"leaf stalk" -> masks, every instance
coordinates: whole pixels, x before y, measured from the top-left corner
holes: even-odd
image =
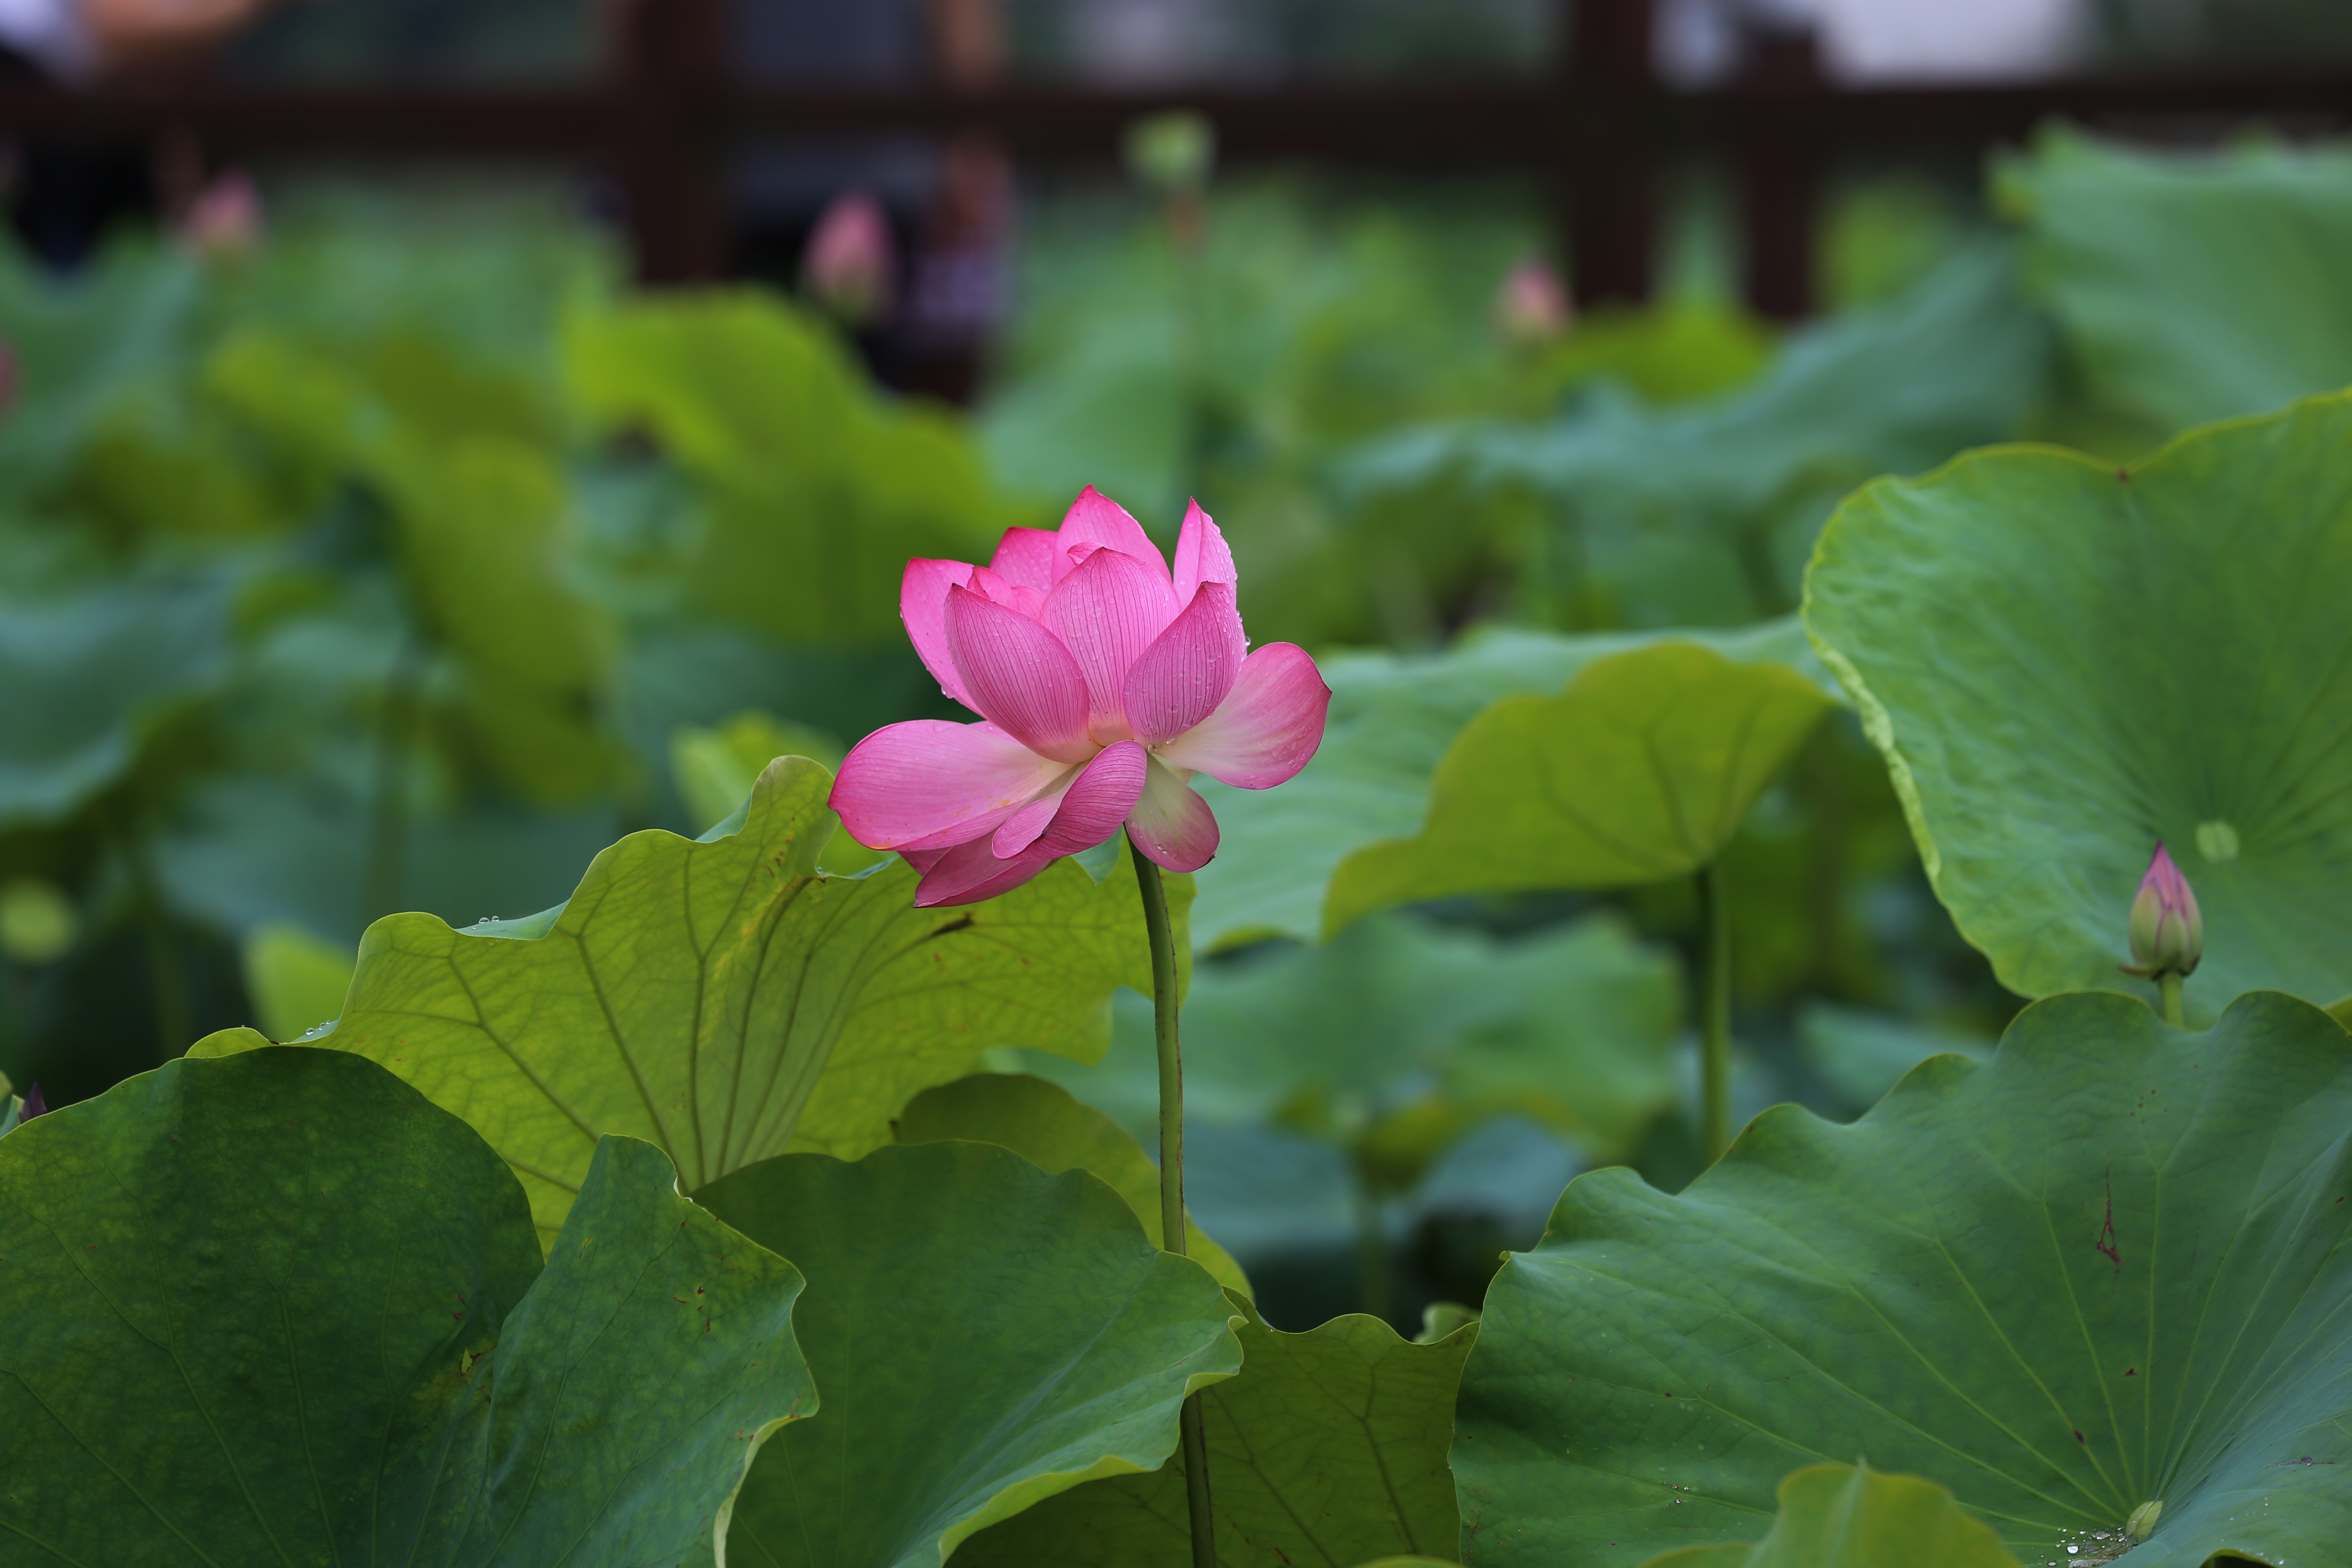
[[[1698,1021],[1702,1050],[1701,1138],[1703,1163],[1708,1167],[1720,1159],[1729,1142],[1730,1014],[1730,937],[1728,911],[1719,861],[1710,861],[1699,870],[1697,880],[1701,926]]]

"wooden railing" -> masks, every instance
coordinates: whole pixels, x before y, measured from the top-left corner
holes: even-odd
[[[180,132],[223,156],[371,155],[551,162],[603,170],[622,192],[640,275],[650,283],[688,283],[726,274],[730,227],[721,174],[724,152],[744,136],[905,132],[984,135],[1028,164],[1108,163],[1127,126],[1145,113],[1185,108],[1213,121],[1223,163],[1297,160],[1412,173],[1514,172],[1536,177],[1553,206],[1580,300],[1641,300],[1653,279],[1659,174],[1671,159],[1714,158],[1738,184],[1748,300],[1772,317],[1798,317],[1810,310],[1816,193],[1823,169],[1843,157],[1933,159],[2020,139],[2053,117],[2167,138],[2221,134],[2259,121],[2297,133],[2352,126],[2352,73],[2292,71],[2048,79],[2011,85],[1846,89],[1826,80],[1806,35],[1759,38],[1733,80],[1704,90],[1675,90],[1653,68],[1650,0],[1564,0],[1559,59],[1547,74],[1425,83],[1117,89],[1012,83],[979,89],[945,84],[898,89],[778,88],[733,81],[726,71],[721,0],[637,0],[620,27],[613,68],[585,85],[499,88],[236,86],[212,82],[0,92],[0,132],[126,141]]]

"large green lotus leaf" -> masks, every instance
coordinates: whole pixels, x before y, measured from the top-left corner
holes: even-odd
[[[898,1142],[913,1145],[952,1138],[1007,1147],[1051,1174],[1073,1168],[1085,1170],[1112,1186],[1127,1202],[1154,1246],[1165,1246],[1160,1214],[1159,1167],[1130,1134],[1104,1113],[1078,1101],[1066,1088],[1026,1074],[979,1073],[917,1094],[892,1122]],[[1247,1276],[1223,1249],[1187,1216],[1185,1252],[1226,1287],[1249,1293]]]
[[[2352,989],[2352,906],[2342,897],[2352,858],[2352,675],[2333,585],[2352,579],[2352,398],[2308,401],[2275,416],[2192,432],[2128,473],[2053,449],[2008,448],[1970,455],[1928,479],[1875,483],[1845,503],[1826,531],[1808,580],[1807,621],[1824,660],[1836,668],[1889,765],[1930,879],[1962,935],[1988,954],[2001,983],[2028,996],[2094,986],[2155,994],[2127,975],[2126,910],[2158,839],[2166,842],[2203,906],[2204,960],[2184,988],[2190,1020],[2210,1019],[2238,993],[2272,986],[2326,1003]]]
[[[1510,1259],[1488,1292],[1479,1343],[1464,1374],[1454,1451],[1471,1564],[1638,1564],[1664,1548],[1762,1536],[1779,1479],[1800,1464],[1855,1460],[1939,1480],[2029,1563],[2118,1532],[2147,1502],[2163,1505],[2150,1540],[2117,1559],[2128,1568],[2194,1568],[2224,1552],[2282,1567],[2330,1561],[2352,1534],[2352,1472],[2340,1463],[2352,1405],[2352,1040],[2317,1008],[2274,992],[2242,996],[2208,1033],[2172,1031],[2137,1000],[2095,992],[2049,998],[2021,1014],[1990,1063],[1932,1058],[1857,1123],[1839,1127],[1785,1105],[1757,1118],[1718,1164],[1675,1197],[1619,1169],[1571,1183],[1538,1249]]]
[[[714,1533],[761,1441],[816,1402],[791,1330],[797,1272],[677,1195],[670,1162],[637,1140],[606,1139],[544,1270],[526,1202],[511,1175],[476,1134],[381,1068],[342,1053],[276,1048],[216,1061],[182,1060],[21,1127],[0,1146],[0,1560],[131,1564],[400,1562],[622,1565],[711,1557]]]
[[[835,337],[820,323],[781,300],[746,289],[579,311],[567,321],[562,342],[572,394],[593,422],[646,428],[707,489],[707,529],[688,576],[707,609],[789,642],[824,645],[899,639],[897,584],[909,557],[983,558],[1006,525],[1039,520],[1007,513],[967,432],[948,414],[917,405],[885,405],[866,386]]]
[[[1456,1384],[1477,1330],[1468,1325],[1429,1345],[1408,1342],[1374,1317],[1349,1314],[1303,1334],[1269,1329],[1243,1298],[1234,1298],[1248,1320],[1242,1329],[1243,1371],[1202,1396],[1221,1565],[1231,1568],[1349,1568],[1370,1556],[1450,1551],[1459,1531],[1453,1479],[1445,1459]],[[1112,1477],[1062,1493],[971,1540],[955,1554],[955,1568],[1189,1568],[1192,1561],[1181,1455],[1154,1473]]]
[[[1998,199],[2030,228],[2030,279],[2055,310],[2095,396],[2165,431],[2262,410],[2352,383],[2352,302],[2341,282],[2352,267],[2352,152],[2337,147],[2302,151],[2263,142],[2199,153],[2139,152],[2060,129],[2041,136],[2031,154],[2010,162],[1996,176]]]
[[[1177,1406],[1187,1393],[1233,1375],[1243,1360],[1226,1297],[1198,1264],[1156,1249],[1119,1194],[1083,1170],[1049,1174],[1005,1148],[953,1141],[878,1149],[854,1164],[822,1155],[784,1155],[737,1172],[695,1195],[728,1224],[793,1258],[811,1281],[794,1325],[825,1402],[822,1421],[784,1432],[755,1462],[739,1500],[728,1544],[730,1563],[867,1568],[940,1564],[964,1538],[1042,1500],[1096,1478],[1154,1469],[1177,1446]]]
[[[824,805],[832,775],[804,758],[772,763],[740,815],[698,841],[655,830],[633,835],[598,855],[568,903],[520,921],[489,921],[458,931],[429,914],[392,915],[368,928],[342,1018],[318,1044],[360,1053],[386,1066],[477,1128],[520,1175],[543,1233],[560,1226],[602,1132],[645,1137],[672,1155],[689,1190],[787,1149],[815,1149],[853,1156],[889,1141],[888,1119],[920,1089],[964,1075],[989,1047],[1026,1046],[1088,1060],[1105,1048],[1110,991],[1123,984],[1149,989],[1147,952],[1131,865],[1098,885],[1078,866],[1058,863],[1026,887],[977,907],[928,910],[912,908],[916,873],[900,860],[852,879],[823,874],[811,864],[837,823]],[[250,1033],[198,1042],[199,1055],[248,1047]]]
[[[208,578],[180,581],[130,580],[70,598],[0,605],[0,828],[55,823],[121,778],[136,762],[142,739],[175,707],[215,690],[227,673],[230,658],[230,584]]]
[[[1193,929],[1203,949],[1214,949],[1276,934],[1319,941],[1332,926],[1325,895],[1340,863],[1367,845],[1414,836],[1427,815],[1433,777],[1457,734],[1486,708],[1514,694],[1558,692],[1591,662],[1666,640],[1697,644],[1739,664],[1783,663],[1806,673],[1820,670],[1792,618],[1736,630],[1571,636],[1506,632],[1481,637],[1437,656],[1354,654],[1328,659],[1321,668],[1334,693],[1322,745],[1302,773],[1274,791],[1240,791],[1203,779],[1195,782],[1216,813],[1222,834],[1220,856],[1200,873]]]
[[[1737,832],[1755,799],[1832,704],[1818,684],[1790,666],[1772,662],[1736,663],[1700,645],[1666,642],[1586,664],[1558,696],[1517,695],[1493,704],[1460,732],[1437,767],[1420,834],[1359,848],[1339,866],[1326,902],[1326,926],[1338,927],[1376,909],[1470,892],[1632,886],[1686,874],[1715,861]]]
[[[1679,1096],[1669,1053],[1682,1016],[1682,984],[1673,955],[1638,942],[1620,921],[1603,914],[1510,941],[1395,914],[1367,918],[1319,948],[1291,944],[1197,969],[1181,1019],[1188,1112],[1194,1121],[1255,1127],[1276,1117],[1334,1135],[1360,1132],[1384,1118],[1443,1107],[1446,1131],[1504,1110],[1531,1114],[1603,1153],[1627,1151],[1643,1126]],[[1156,1111],[1156,1070],[1148,1006],[1119,1008],[1111,1056],[1096,1068],[1031,1057],[1028,1070],[1054,1079],[1146,1140]]]
[[[2021,1568],[1992,1531],[1958,1507],[1948,1489],[1920,1478],[1876,1473],[1864,1466],[1822,1464],[1793,1470],[1778,1488],[1779,1513],[1766,1537],[1756,1544],[1680,1548],[1654,1557],[1644,1568]]]

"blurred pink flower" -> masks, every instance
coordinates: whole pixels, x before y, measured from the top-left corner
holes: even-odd
[[[1516,264],[1505,276],[1497,289],[1494,307],[1496,324],[1504,335],[1514,342],[1539,344],[1561,336],[1572,323],[1573,310],[1567,292],[1556,272],[1539,258],[1527,258]]]
[[[837,197],[819,218],[803,257],[803,286],[807,294],[841,321],[860,327],[878,322],[888,313],[896,286],[896,254],[887,217],[878,203],[866,194],[853,191]]]
[[[192,198],[177,223],[177,236],[184,245],[202,254],[215,255],[248,250],[259,242],[264,231],[264,216],[260,196],[250,177],[240,172],[231,171],[216,176]]]
[[[1248,653],[1236,603],[1234,559],[1213,520],[1194,503],[1183,521],[1173,570],[1130,514],[1089,487],[1072,506],[1058,531],[1009,529],[988,566],[916,559],[902,579],[902,616],[915,647],[948,695],[983,717],[982,723],[911,721],[871,733],[845,758],[830,802],[858,843],[899,852],[922,873],[918,907],[979,902],[1028,881],[1054,859],[1096,847],[1124,826],[1136,849],[1172,871],[1196,870],[1215,854],[1219,831],[1208,805],[1187,783],[1197,770],[1236,788],[1266,789],[1294,777],[1320,745],[1330,693],[1310,657],[1293,644],[1273,644]]]

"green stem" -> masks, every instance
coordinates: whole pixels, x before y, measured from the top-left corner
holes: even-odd
[[[1177,956],[1160,867],[1130,846],[1130,858],[1135,866],[1151,960],[1160,1098],[1160,1212],[1164,1249],[1182,1257],[1187,1249],[1182,1177],[1183,1121]],[[1184,1400],[1179,1413],[1193,1568],[1216,1568],[1217,1559],[1201,1397],[1194,1394]]]
[[[152,997],[152,1013],[159,1058],[168,1062],[183,1054],[194,1037],[193,1009],[184,962],[154,867],[152,846],[139,813],[126,805],[120,823],[121,848],[131,880],[132,900],[146,951]]]
[[[1704,1163],[1711,1165],[1719,1159],[1729,1142],[1730,1011],[1730,942],[1727,908],[1719,861],[1703,866],[1697,877],[1701,925],[1699,994],[1699,1026],[1702,1048],[1702,1092],[1701,1141]]]
[[[2158,981],[2165,1019],[2174,1028],[2186,1028],[2182,997],[2182,976],[2176,973],[2167,972],[2160,976]]]
[[[407,840],[410,759],[429,649],[424,637],[413,630],[404,635],[386,679],[377,741],[370,827],[361,914],[362,925],[396,910],[401,902]]]
[[[1388,1236],[1384,1205],[1359,1171],[1353,1182],[1355,1215],[1358,1230],[1358,1259],[1360,1278],[1360,1311],[1387,1321],[1393,1305],[1391,1282],[1394,1266]]]

